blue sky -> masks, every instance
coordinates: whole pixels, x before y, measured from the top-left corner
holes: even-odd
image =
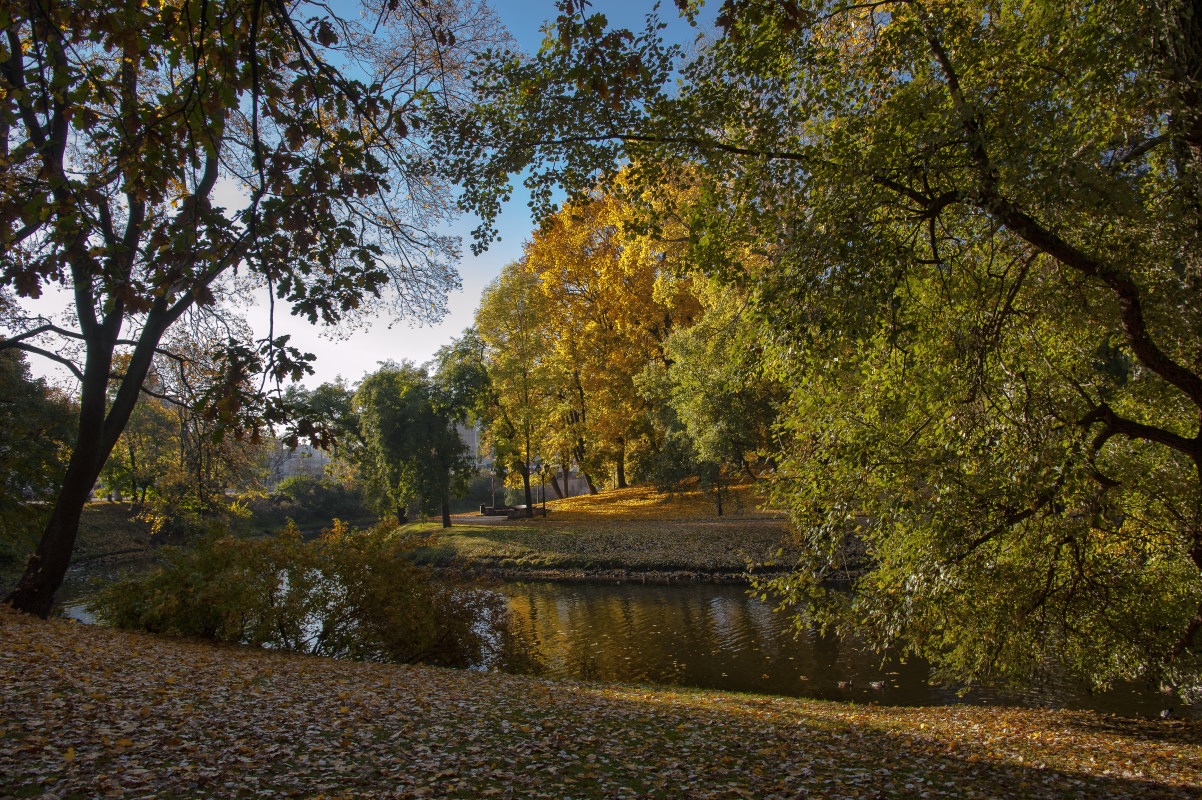
[[[514,197],[505,209],[499,222],[501,241],[493,243],[488,251],[474,257],[467,246],[471,229],[478,223],[470,217],[460,219],[452,228],[464,241],[464,255],[459,267],[463,288],[449,296],[449,313],[440,324],[431,326],[411,326],[403,321],[390,326],[385,318],[369,329],[341,339],[334,339],[294,318],[284,318],[277,313],[276,327],[293,335],[293,344],[317,356],[316,373],[304,382],[313,386],[340,376],[353,383],[375,368],[380,361],[409,359],[419,364],[429,360],[437,349],[470,326],[483,289],[497,275],[505,264],[518,258],[534,227],[519,184]],[[542,40],[541,25],[558,14],[552,0],[494,0],[493,7],[522,50],[536,51]],[[611,24],[640,30],[653,3],[616,0],[594,0],[593,9],[607,15]],[[670,26],[665,35],[682,44],[692,43],[697,32],[678,18],[673,4],[669,2],[659,10]]]
[[[421,326],[382,317],[344,336],[290,315],[282,305],[276,304],[274,335],[289,334],[293,345],[316,355],[315,374],[304,381],[309,387],[341,377],[354,384],[384,360],[423,362],[430,360],[437,349],[471,325],[483,288],[498,275],[502,267],[520,256],[523,243],[530,237],[534,224],[526,205],[527,198],[519,182],[512,198],[497,223],[502,239],[492,244],[487,252],[474,257],[469,250],[470,232],[479,221],[465,216],[454,223],[449,232],[462,237],[464,248],[459,270],[463,287],[448,297],[448,314],[439,324]],[[492,6],[521,49],[535,52],[542,42],[541,25],[558,15],[553,0],[493,0]],[[640,30],[654,3],[637,0],[594,0],[592,8],[608,16],[610,24]],[[692,44],[697,32],[678,17],[674,6],[670,0],[659,11],[669,26],[664,37],[683,45]],[[56,317],[66,312],[71,302],[70,293],[50,287],[40,302],[26,305],[32,311]],[[239,308],[258,335],[265,335],[270,325],[266,293]],[[30,357],[30,365],[34,373],[66,386],[75,384],[66,370],[44,359]],[[358,0],[335,0],[333,5],[340,8]]]

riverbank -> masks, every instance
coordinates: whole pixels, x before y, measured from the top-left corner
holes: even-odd
[[[513,580],[679,583],[697,582],[746,583],[749,571],[761,574],[781,571],[796,563],[797,553],[784,515],[762,509],[762,501],[749,486],[728,489],[722,517],[717,515],[711,498],[696,490],[662,493],[646,485],[547,502],[549,515],[517,520],[468,514],[454,515],[451,529],[444,529],[436,522],[412,523],[406,529],[426,535],[432,543],[414,552],[418,562],[441,570]],[[74,571],[105,565],[119,570],[123,563],[143,563],[155,553],[150,528],[128,504],[97,502],[85,508],[73,561]],[[0,582],[8,589],[20,575],[20,565],[14,562],[0,568]],[[264,520],[252,519],[251,530],[266,532]],[[315,535],[321,526],[309,518],[307,531]],[[370,525],[372,520],[359,519],[355,524]]]
[[[1202,725],[1183,721],[1131,721],[1080,712],[968,707],[892,708],[773,697],[566,682],[438,668],[352,663],[138,634],[56,620],[39,621],[0,608],[0,772],[4,796],[184,796],[669,798],[922,797],[1202,797]]]
[[[420,564],[511,579],[629,581],[663,583],[707,581],[745,582],[749,570],[761,573],[778,571],[795,562],[797,556],[784,515],[760,509],[761,501],[748,486],[731,491],[720,517],[709,498],[696,490],[668,494],[643,486],[548,502],[549,515],[515,520],[473,515],[455,515],[450,530],[430,524],[412,526],[431,538],[432,543],[414,553]]]

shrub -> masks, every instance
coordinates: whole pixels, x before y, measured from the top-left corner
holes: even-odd
[[[368,530],[357,530],[338,523],[319,538],[306,542],[294,525],[269,538],[244,539],[226,535],[208,535],[190,548],[169,548],[161,568],[111,583],[95,595],[89,605],[99,620],[116,626],[173,635],[193,636],[326,656],[390,662],[419,662],[449,666],[501,666],[526,669],[532,666],[520,637],[511,630],[505,597],[474,584],[436,580],[429,571],[414,564],[408,554],[424,540],[402,533],[388,522]]]

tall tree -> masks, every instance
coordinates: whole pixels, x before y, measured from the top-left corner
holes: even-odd
[[[824,621],[857,620],[880,643],[903,639],[960,678],[1024,678],[1052,659],[1099,683],[1139,674],[1196,684],[1202,635],[1202,372],[1199,361],[1202,208],[1202,11],[1195,2],[826,2],[727,0],[718,15],[723,34],[684,68],[679,92],[663,90],[672,62],[654,35],[610,31],[580,3],[567,3],[541,54],[531,60],[501,59],[481,75],[488,98],[458,128],[496,155],[477,170],[480,192],[464,196],[488,213],[489,188],[529,165],[529,183],[564,181],[580,192],[619,158],[635,163],[635,184],[651,188],[687,163],[701,186],[691,201],[699,262],[734,238],[763,258],[745,270],[758,310],[774,323],[775,364],[795,386],[781,487],[813,552],[803,574],[777,586]],[[857,519],[871,559],[852,608],[820,589],[853,525]]]
[[[285,300],[308,321],[337,322],[383,296],[402,314],[437,315],[457,277],[451,265],[456,245],[427,227],[448,208],[445,187],[428,162],[422,126],[427,107],[455,103],[471,54],[496,39],[495,23],[474,0],[403,0],[369,4],[362,22],[335,17],[325,4],[265,2],[236,4],[183,0],[66,3],[51,1],[0,5],[0,242],[0,283],[32,301],[58,286],[72,298],[73,326],[35,317],[0,340],[0,349],[16,348],[58,360],[80,380],[77,441],[49,522],[22,578],[6,603],[45,616],[69,563],[81,511],[105,460],[125,427],[165,332],[190,309],[210,306],[238,280]],[[214,406],[230,421],[281,420],[279,397],[238,392],[242,376],[260,369],[280,379],[305,373],[307,359],[274,333],[259,343],[238,342],[228,347],[229,394]],[[117,353],[129,354],[119,377],[112,366]],[[65,343],[79,346],[80,363],[67,357]]]
[[[544,295],[535,276],[520,262],[511,262],[502,269],[501,275],[486,288],[476,315],[475,326],[483,343],[491,390],[486,419],[486,430],[494,459],[502,464],[507,472],[521,475],[527,513],[532,516],[533,504],[530,477],[536,459],[542,461],[547,427],[548,378],[544,362],[550,345]]]
[[[665,251],[672,245],[628,229],[636,220],[631,206],[612,195],[596,195],[568,204],[564,209],[546,220],[526,248],[524,264],[537,278],[544,294],[549,348],[545,359],[554,377],[562,426],[552,430],[553,452],[572,452],[584,473],[591,473],[604,464],[612,465],[617,487],[626,487],[626,459],[638,439],[646,437],[647,414],[633,380],[650,361],[664,361],[664,343],[677,324],[689,321],[696,308],[685,280],[677,280]]]
[[[776,449],[775,425],[787,394],[780,381],[771,375],[765,345],[765,325],[753,312],[747,295],[715,281],[708,284],[700,294],[705,312],[694,325],[674,332],[667,342],[669,402],[693,445],[702,485],[712,493],[720,516],[725,483],[742,473],[751,481],[759,478],[755,468],[768,460]]]
[[[364,379],[355,394],[354,405],[357,412],[360,443],[355,456],[367,492],[383,513],[394,512],[400,522],[406,522],[409,509],[416,508],[426,515],[440,514],[443,526],[451,527],[450,506],[451,495],[464,489],[476,466],[457,428],[467,416],[481,388],[480,373],[470,361],[464,363],[454,345],[440,351],[439,370],[432,378],[424,368],[407,363],[389,364]]]

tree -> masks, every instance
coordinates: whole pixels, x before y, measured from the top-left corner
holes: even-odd
[[[498,38],[492,18],[473,0],[403,0],[368,6],[364,23],[333,17],[323,3],[232,4],[187,0],[141,3],[116,0],[88,4],[6,3],[0,10],[5,36],[0,50],[0,283],[33,302],[57,285],[71,296],[74,328],[35,316],[0,341],[0,349],[21,349],[61,362],[80,382],[77,440],[48,525],[24,575],[6,603],[45,616],[71,557],[81,510],[104,463],[128,421],[165,332],[191,309],[212,307],[223,293],[262,287],[309,321],[338,322],[386,296],[398,313],[436,317],[457,277],[451,265],[456,244],[426,227],[448,210],[445,185],[429,163],[422,127],[429,106],[456,103],[465,65],[475,51]],[[278,380],[305,374],[307,357],[274,333],[259,343],[230,342],[225,361],[230,392],[213,405],[228,426],[256,428],[287,416],[278,394],[240,392],[244,376],[264,371]],[[129,356],[119,377],[112,365],[120,352]],[[79,346],[79,364],[67,355],[66,344]]]
[[[446,368],[431,378],[425,369],[408,363],[388,364],[362,381],[354,398],[362,444],[356,456],[367,492],[384,514],[392,510],[403,524],[411,507],[417,507],[424,514],[440,513],[444,527],[451,527],[450,502],[452,493],[462,490],[476,467],[455,426],[463,420],[474,399],[473,378],[466,374],[471,367],[457,362],[453,345],[440,353]]]
[[[41,512],[47,499],[59,483],[72,442],[71,419],[74,411],[68,399],[42,381],[31,378],[23,353],[0,351],[0,563],[18,561],[36,536],[33,528],[46,517]]]
[[[160,399],[143,396],[136,405],[120,438],[100,474],[100,482],[107,491],[114,494],[127,492],[131,502],[146,504],[149,493],[169,470],[176,466],[181,450],[179,444],[179,429],[175,415]]]
[[[381,514],[393,512],[400,523],[407,523],[409,510],[421,496],[420,465],[415,457],[432,422],[425,373],[410,363],[386,365],[363,380],[356,391],[354,400],[363,444],[356,459],[367,496],[374,502]]]
[[[677,278],[667,252],[673,245],[626,229],[636,221],[630,205],[611,195],[597,195],[574,202],[546,220],[526,248],[524,264],[537,278],[544,295],[549,349],[544,356],[553,380],[558,415],[564,422],[550,433],[552,453],[571,453],[586,476],[605,463],[612,464],[617,488],[626,487],[626,460],[638,441],[648,435],[647,411],[633,381],[650,361],[665,361],[664,343],[677,325],[688,322],[697,309],[687,279]]]
[[[744,247],[762,257],[742,270],[759,313],[772,322],[771,363],[797,388],[788,408],[780,488],[813,555],[798,573],[774,587],[823,623],[857,623],[879,644],[901,641],[959,679],[1026,679],[1053,660],[1098,684],[1143,674],[1185,687],[1197,683],[1202,611],[1202,372],[1198,364],[1202,225],[1202,12],[1180,0],[1108,3],[730,2],[718,14],[723,33],[685,68],[679,92],[662,90],[671,61],[653,35],[606,31],[603,20],[570,2],[537,58],[499,60],[481,75],[486,101],[454,124],[494,154],[465,198],[487,213],[489,189],[529,165],[528,182],[591,191],[598,169],[614,174],[618,157],[634,163],[633,184],[650,188],[686,164],[699,183],[689,203],[698,262],[732,279],[739,270],[720,266],[723,252]],[[823,590],[850,532],[862,538],[869,557],[853,603]]]
[[[777,449],[773,429],[787,394],[779,382],[765,373],[764,324],[752,314],[747,296],[728,286],[711,283],[700,293],[705,311],[695,325],[675,331],[667,342],[669,402],[690,440],[702,486],[713,494],[718,515],[723,513],[722,498],[726,482],[742,471],[751,480],[759,479],[754,467]]]
[[[541,461],[548,422],[545,407],[549,394],[544,360],[550,345],[546,325],[545,296],[539,287],[537,278],[520,262],[512,262],[504,267],[499,277],[487,286],[476,314],[475,326],[483,343],[491,390],[486,419],[486,430],[494,458],[507,472],[521,474],[527,514],[533,515],[533,499],[530,483],[530,473],[536,460]]]

